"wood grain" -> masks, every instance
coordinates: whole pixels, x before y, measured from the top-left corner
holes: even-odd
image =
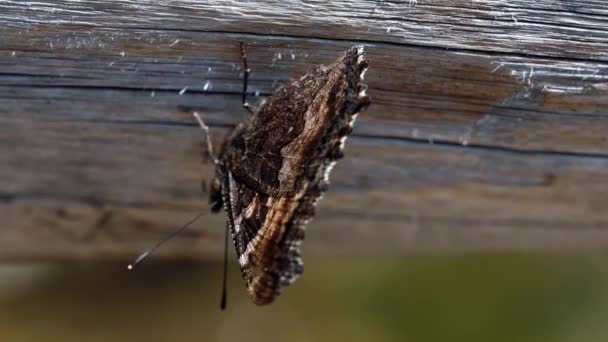
[[[0,166],[0,259],[83,258],[108,258],[132,256],[207,206],[207,183],[214,171],[204,160],[204,138],[188,110],[199,110],[211,126],[217,146],[231,127],[246,116],[239,99],[242,73],[237,42],[247,42],[251,74],[250,92],[255,102],[289,79],[300,76],[313,65],[331,62],[350,46],[363,43],[371,66],[366,76],[373,105],[360,118],[346,148],[346,157],[332,173],[332,187],[309,227],[305,253],[380,253],[412,251],[540,249],[603,249],[608,247],[608,214],[604,209],[608,194],[608,5],[603,1],[387,1],[109,1],[5,1],[0,3]],[[160,251],[160,255],[176,257],[214,257],[220,255],[224,216],[208,215],[194,229]]]

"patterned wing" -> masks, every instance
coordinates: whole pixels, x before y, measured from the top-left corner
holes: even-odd
[[[231,231],[240,267],[247,286],[248,292],[256,304],[266,304],[272,302],[279,292],[281,286],[290,282],[296,275],[301,273],[301,262],[300,258],[287,257],[284,251],[284,239],[288,224],[299,204],[300,197],[272,197],[253,190],[243,183],[237,183],[229,172],[225,189],[229,192],[229,201],[227,207]]]
[[[361,81],[368,62],[363,57],[362,47],[352,47],[337,62],[329,66],[318,66],[297,80],[280,88],[265,100],[252,118],[243,128],[242,134],[233,141],[233,150],[230,170],[238,181],[248,184],[252,189],[274,196],[293,196],[298,192],[303,191],[303,181],[314,177],[323,160],[329,156],[331,152],[341,155],[342,141],[335,139],[339,136],[345,136],[350,132],[355,113],[368,104],[369,100],[364,93],[365,87]]]
[[[351,131],[356,114],[370,103],[361,80],[367,64],[362,55],[362,48],[355,47],[348,50],[344,56],[331,66],[320,66],[305,75],[300,79],[280,89],[268,99],[253,116],[252,120],[241,125],[235,130],[225,146],[221,158],[222,166],[217,177],[222,180],[222,194],[240,266],[250,295],[257,304],[271,303],[283,287],[294,281],[303,270],[299,246],[304,237],[305,225],[314,215],[315,204],[327,188],[329,173],[336,160],[341,158],[345,138]]]

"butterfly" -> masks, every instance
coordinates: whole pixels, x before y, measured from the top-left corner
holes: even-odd
[[[255,304],[262,305],[272,303],[283,288],[294,282],[304,270],[299,246],[304,239],[306,225],[315,213],[315,206],[328,188],[330,172],[337,160],[343,157],[344,144],[353,127],[356,116],[371,103],[363,79],[368,66],[362,45],[351,47],[331,65],[320,65],[313,68],[298,79],[280,87],[254,108],[247,102],[247,87],[249,72],[244,44],[240,48],[244,69],[242,103],[250,115],[235,127],[225,140],[217,157],[214,155],[208,127],[198,113],[192,113],[206,133],[207,151],[215,166],[215,176],[212,182],[210,194],[211,212],[219,212],[222,208],[227,212],[226,245],[230,234],[236,250],[237,258],[248,293]],[[192,223],[200,215],[136,259],[134,265],[138,263],[157,247]],[[227,248],[225,248],[224,263],[224,288],[221,307],[226,307],[226,290]]]
[[[334,64],[316,66],[298,79],[279,88],[254,110],[246,101],[246,90],[249,71],[243,43],[240,52],[245,65],[243,99],[243,105],[251,114],[245,121],[237,125],[224,142],[218,158],[214,160],[217,169],[210,196],[215,213],[223,207],[227,214],[227,222],[235,247],[238,261],[249,295],[257,305],[272,303],[283,287],[293,283],[304,270],[299,247],[304,238],[306,224],[314,216],[316,204],[328,187],[330,172],[336,161],[343,157],[344,142],[351,131],[357,114],[371,103],[363,79],[368,63],[363,54],[363,46],[349,48]]]

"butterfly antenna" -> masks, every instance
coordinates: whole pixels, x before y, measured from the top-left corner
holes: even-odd
[[[224,263],[223,276],[222,293],[220,306],[221,310],[225,310],[227,306],[227,279],[228,263],[227,258],[228,260],[228,235],[229,227],[227,223],[225,232],[224,255]]]
[[[196,216],[188,222],[159,241],[151,248],[147,250],[136,258],[133,263],[128,265],[127,269],[131,270],[140,263],[148,256],[158,248],[168,241],[181,233],[189,227],[193,223],[209,211],[208,209],[201,212]]]

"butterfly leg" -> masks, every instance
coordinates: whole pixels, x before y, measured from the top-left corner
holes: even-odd
[[[193,112],[193,115],[198,122],[202,129],[205,133],[207,147],[207,151],[210,158],[213,162],[213,163],[217,165],[219,163],[213,152],[213,147],[209,131],[209,127],[205,124],[201,116],[197,112]]]
[[[251,114],[254,112],[252,108],[248,102],[247,101],[247,89],[248,81],[250,70],[248,67],[246,53],[245,46],[243,42],[240,42],[240,45],[241,57],[244,68],[243,84],[242,97],[242,104],[245,109]]]
[[[228,251],[229,231],[230,229],[229,224],[227,221],[225,232],[224,246],[223,269],[223,274],[222,293],[220,306],[221,310],[225,310],[227,306],[227,287],[228,265]]]

